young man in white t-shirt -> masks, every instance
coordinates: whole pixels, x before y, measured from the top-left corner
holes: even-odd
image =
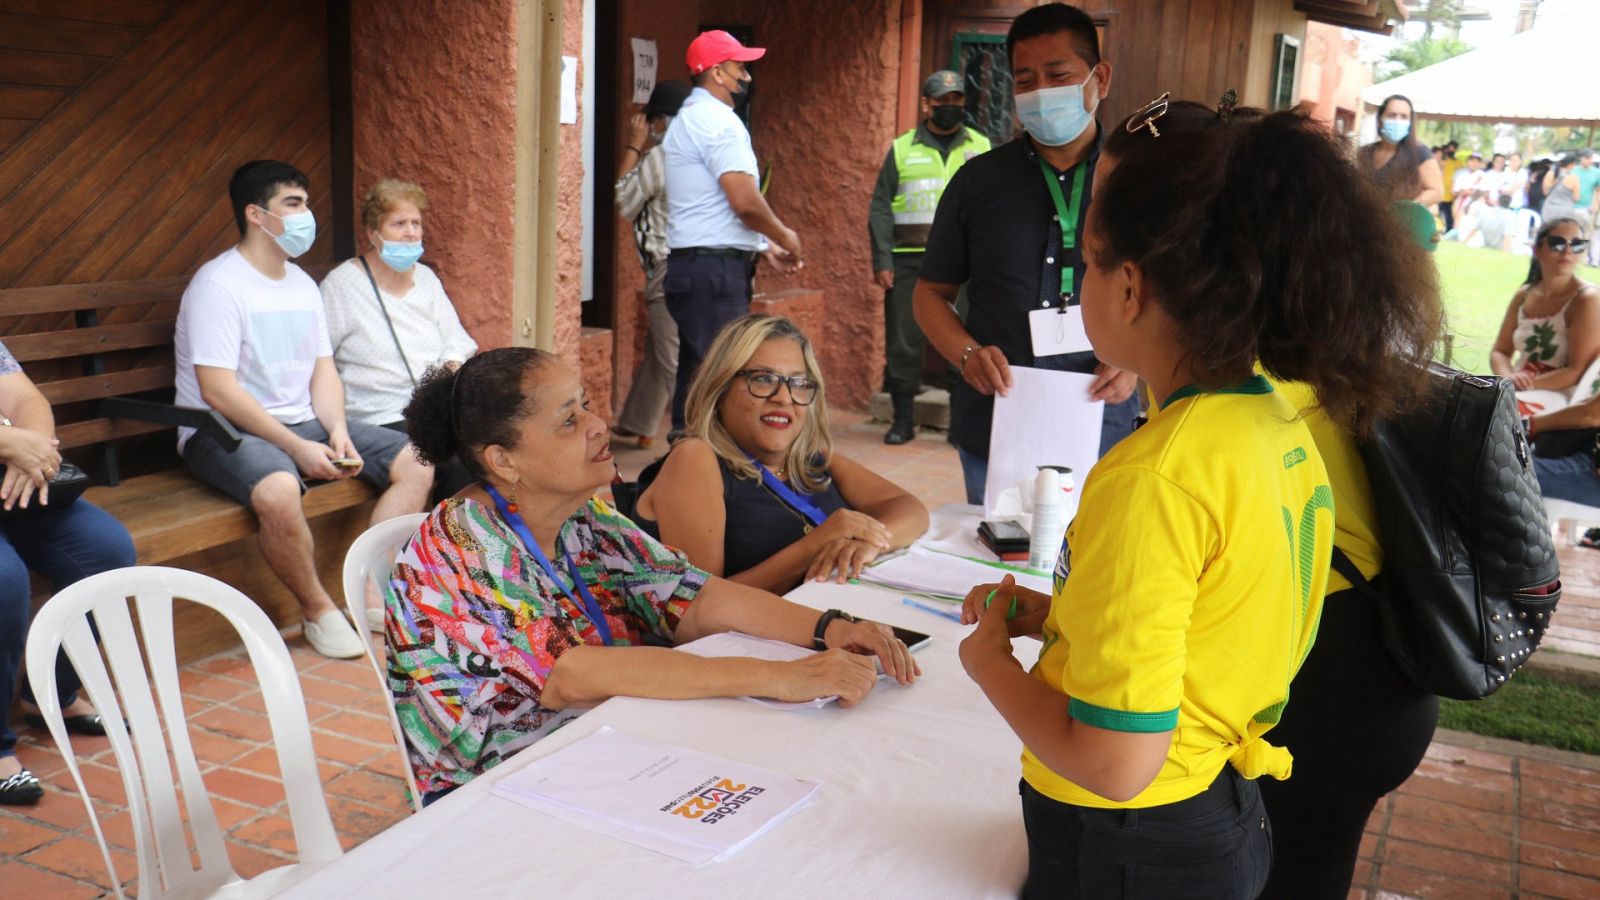
[[[236,170],[228,188],[241,242],[200,267],[182,297],[175,333],[177,403],[219,411],[242,435],[242,443],[230,452],[211,434],[180,428],[179,449],[197,477],[247,506],[260,519],[259,542],[268,565],[298,599],[304,615],[306,640],[321,654],[339,659],[363,654],[364,646],[317,577],[312,536],[300,502],[305,479],[328,481],[359,476],[383,490],[372,516],[373,523],[424,508],[432,481],[433,471],[406,450],[407,438],[399,432],[346,419],[343,388],[334,365],[321,294],[314,280],[289,260],[307,251],[316,237],[306,176],[288,163],[256,160]]]

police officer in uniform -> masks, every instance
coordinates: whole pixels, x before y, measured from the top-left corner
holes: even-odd
[[[935,211],[947,182],[966,161],[991,149],[988,137],[963,124],[965,110],[962,77],[954,71],[940,70],[925,79],[921,103],[922,123],[895,139],[880,170],[870,208],[869,220],[875,281],[885,292],[885,363],[884,388],[893,401],[893,423],[883,439],[888,444],[904,444],[914,437],[913,400],[919,391],[924,339],[912,313],[912,296]]]

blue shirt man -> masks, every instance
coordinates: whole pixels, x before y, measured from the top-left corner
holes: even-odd
[[[794,272],[802,266],[800,238],[776,217],[758,188],[757,165],[748,130],[732,109],[736,97],[748,91],[752,79],[746,64],[764,56],[765,48],[746,47],[723,30],[703,32],[688,46],[687,62],[695,87],[672,123],[663,142],[668,202],[668,261],[664,287],[667,309],[679,329],[679,357],[672,407],[673,432],[684,428],[684,403],[690,381],[717,333],[729,322],[748,313],[755,261],[762,252],[780,272]]]

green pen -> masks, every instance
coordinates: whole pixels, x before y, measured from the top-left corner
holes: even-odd
[[[1018,597],[1013,593],[1008,611],[1007,610],[1006,619],[1008,621],[1015,619],[1019,611],[1018,606]],[[999,589],[993,589],[988,594],[985,601],[985,609],[989,608]]]

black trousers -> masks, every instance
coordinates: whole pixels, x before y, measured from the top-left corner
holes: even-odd
[[[1272,857],[1272,831],[1255,782],[1244,779],[1230,764],[1203,793],[1176,803],[1136,810],[1108,810],[1068,805],[1042,795],[1025,782],[1020,786],[1029,853],[1028,879],[1020,895],[1026,900],[1065,898],[1180,900],[1247,900],[1256,896],[1266,880]]]
[[[1309,899],[1347,897],[1365,825],[1379,798],[1401,785],[1417,767],[1432,739],[1438,716],[1438,698],[1417,688],[1397,669],[1378,636],[1375,605],[1364,595],[1349,589],[1327,597],[1315,645],[1291,686],[1289,702],[1279,725],[1269,732],[1266,739],[1288,748],[1294,756],[1293,775],[1285,781],[1262,779],[1261,791],[1274,828],[1275,852],[1271,876],[1262,897]]]
[[[671,408],[672,429],[679,432],[684,426],[684,406],[690,382],[715,337],[726,324],[750,312],[754,254],[730,254],[723,252],[705,252],[701,247],[672,251],[668,260],[664,288],[666,306],[679,330],[679,356]]]

